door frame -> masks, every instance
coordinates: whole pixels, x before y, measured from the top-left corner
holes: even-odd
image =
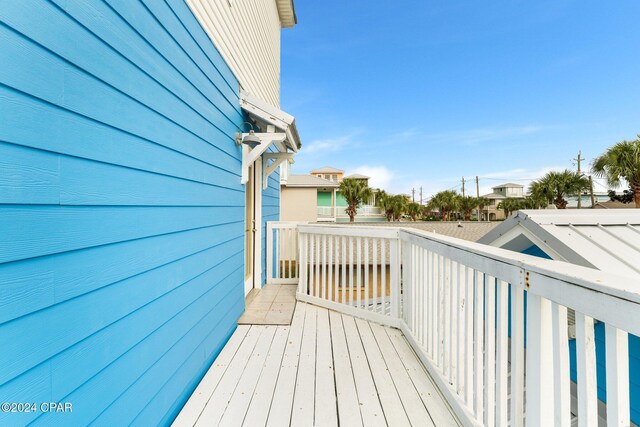
[[[249,262],[252,262],[252,274],[247,277],[247,259],[246,255],[247,249],[247,240],[245,234],[244,244],[245,255],[244,260],[244,291],[245,297],[253,288],[262,289],[262,220],[262,164],[261,157],[251,165],[253,178],[252,186],[245,185],[245,194],[250,186],[254,196],[250,199],[253,203],[253,226],[255,229],[253,236],[253,259]],[[250,207],[245,203],[244,215],[245,227],[245,233],[247,232],[247,211]],[[247,197],[245,197],[245,202],[247,201]]]

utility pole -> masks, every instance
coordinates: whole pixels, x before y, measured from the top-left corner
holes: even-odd
[[[478,176],[475,177],[476,187],[476,193],[478,200],[479,198],[479,180]],[[479,206],[478,205],[477,212],[477,220],[480,221],[481,214]]]
[[[421,185],[420,187],[420,203],[422,206],[423,202],[423,190]]]
[[[465,197],[465,179],[466,178],[462,177],[462,197]]]
[[[581,151],[580,149],[577,158],[576,158],[572,160],[576,160],[577,164],[577,171],[579,176],[581,176],[581,160],[585,160],[581,155]],[[578,196],[577,207],[579,210],[582,206],[581,201],[582,195],[582,191],[581,190]]]
[[[412,201],[415,202],[415,188],[412,188]]]
[[[590,190],[591,204],[591,208],[595,208],[595,200],[593,188],[593,182],[592,177],[593,176],[589,175]]]

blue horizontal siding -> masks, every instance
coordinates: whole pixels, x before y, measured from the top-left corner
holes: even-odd
[[[24,1],[3,3],[0,14],[0,250],[0,400],[20,402],[73,402],[72,414],[0,414],[1,425],[45,424],[152,425],[170,423],[234,330],[244,306],[244,187],[240,183],[241,151],[232,136],[244,119],[238,100],[239,84],[182,0],[159,0],[86,2],[81,0]],[[273,219],[279,200],[279,182],[274,174],[264,195],[264,220]]]

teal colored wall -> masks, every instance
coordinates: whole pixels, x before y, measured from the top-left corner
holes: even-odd
[[[333,193],[329,192],[318,191],[317,194],[317,206],[322,207],[331,207],[332,205],[332,194]]]
[[[348,205],[346,201],[346,200],[342,194],[338,192],[337,194],[336,203],[337,206],[341,206],[346,208]]]
[[[238,103],[239,84],[182,0],[105,1],[63,0],[43,1],[5,1],[0,8],[0,300],[0,402],[72,402],[72,414],[0,413],[0,425],[44,424],[165,425],[171,422],[234,330],[243,308],[244,187],[240,183],[240,151],[232,137],[243,118]],[[279,200],[277,174],[263,196],[263,220],[277,220]]]

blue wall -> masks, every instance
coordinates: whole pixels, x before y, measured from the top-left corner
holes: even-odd
[[[240,183],[240,152],[232,137],[243,117],[238,103],[239,84],[182,0],[65,0],[43,1],[4,1],[0,10],[0,302],[0,402],[72,402],[72,414],[0,414],[0,425],[53,423],[79,425],[166,424],[173,419],[234,329],[243,308],[244,187]],[[277,220],[279,198],[276,174],[270,189],[264,194],[264,219]]]

